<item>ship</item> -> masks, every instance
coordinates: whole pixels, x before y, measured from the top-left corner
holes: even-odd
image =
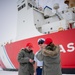
[[[59,45],[60,49],[60,53],[61,63],[62,73],[65,74],[75,74],[75,56],[74,58],[75,54],[75,0],[65,0],[64,3],[65,3],[69,6],[68,7],[66,10],[62,10],[60,13],[58,10],[60,8],[58,3],[55,3],[53,7],[55,11],[55,13],[52,12],[52,8],[48,6],[43,7],[45,8],[38,7],[35,1],[37,0],[18,0],[17,3],[18,16],[17,23],[17,34],[16,41],[12,42],[12,41],[0,46],[0,67],[4,70],[18,70],[19,66],[19,64],[17,60],[17,56],[19,52],[22,48],[25,48],[26,43],[31,42],[34,46],[33,51],[34,49],[34,53],[36,53],[39,49],[37,42],[38,39],[41,38],[45,38],[49,37],[53,39],[53,42],[57,45]]]

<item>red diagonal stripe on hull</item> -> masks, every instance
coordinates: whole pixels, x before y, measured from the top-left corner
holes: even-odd
[[[25,48],[26,43],[31,42],[32,42],[34,46],[33,51],[34,49],[34,54],[38,49],[39,51],[39,47],[37,43],[38,38],[44,38],[51,37],[52,38],[54,43],[57,44],[59,44],[60,45],[61,43],[64,48],[66,52],[67,53],[61,53],[61,62],[62,68],[75,68],[75,56],[74,58],[75,54],[75,50],[72,52],[68,52],[67,49],[68,49],[67,46],[68,43],[73,42],[74,44],[74,48],[75,46],[75,34],[74,36],[75,32],[75,29],[69,29],[71,30],[67,30],[63,31],[50,34],[42,35],[43,36],[38,36],[31,38],[23,40],[18,41],[10,44],[8,44],[5,46],[6,50],[7,53],[11,61],[16,68],[18,68],[18,64],[19,66],[17,59],[18,52],[22,49],[20,48]]]

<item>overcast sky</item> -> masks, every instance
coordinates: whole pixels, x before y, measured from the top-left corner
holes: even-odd
[[[17,0],[0,0],[0,44],[4,42],[6,42],[10,40],[15,39],[16,35],[16,31],[17,21],[17,4],[16,6],[17,2],[16,4]]]
[[[0,44],[4,43],[5,41],[5,43],[11,40],[14,40],[15,39],[17,34],[16,35],[17,23],[17,1],[19,0],[0,0]],[[39,5],[42,5],[40,6],[45,7],[47,5],[51,7],[53,7],[54,2],[55,3],[59,3],[60,7],[60,11],[62,9],[63,10],[66,6],[63,1],[65,0],[38,0],[36,1],[38,2],[39,1]],[[64,6],[63,7],[63,5],[64,5]]]

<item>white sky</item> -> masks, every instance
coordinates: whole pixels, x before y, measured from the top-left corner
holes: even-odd
[[[6,42],[12,39],[15,39],[16,35],[16,31],[17,21],[17,7],[16,9],[17,5],[16,4],[17,0],[0,0],[0,44],[4,42]]]
[[[5,43],[11,41],[9,40],[14,40],[16,37],[17,21],[17,0],[0,0],[0,45],[4,43],[5,41]],[[51,7],[52,8],[54,3],[59,3],[60,7],[60,10],[63,9],[61,10],[65,9],[66,6],[63,1],[65,0],[38,0],[36,1],[38,2],[39,1],[39,5],[41,5],[43,7],[47,5]]]

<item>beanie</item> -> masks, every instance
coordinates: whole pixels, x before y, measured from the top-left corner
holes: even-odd
[[[27,43],[26,46],[27,47],[33,48],[33,44],[31,43]]]
[[[40,38],[39,40],[38,38],[38,44],[43,44],[45,40],[44,38]]]
[[[54,41],[50,38],[46,38],[44,44],[47,44],[48,45],[52,43]]]

